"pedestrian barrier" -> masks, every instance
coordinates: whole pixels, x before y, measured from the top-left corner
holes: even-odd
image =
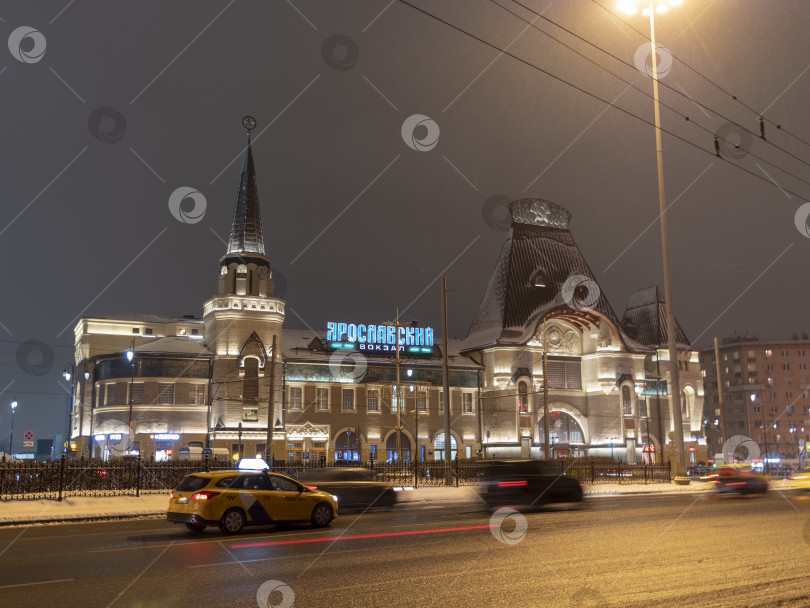
[[[72,460],[63,456],[57,460],[40,462],[27,460],[13,461],[0,460],[0,500],[41,499],[61,500],[67,496],[138,496],[142,493],[170,493],[187,474],[204,471],[234,469],[233,461],[206,458],[195,460],[171,461],[144,460],[139,457],[110,461],[79,459]],[[296,478],[306,472],[326,467],[343,466],[362,467],[374,472],[376,478],[398,487],[451,487],[481,485],[493,460],[468,459],[449,462],[441,461],[381,462],[374,460],[366,461],[308,462],[300,461],[288,462],[272,460],[268,463],[272,471]],[[570,476],[583,483],[611,483],[630,484],[671,482],[670,462],[663,465],[631,465],[605,459],[580,458],[545,461],[547,474]]]

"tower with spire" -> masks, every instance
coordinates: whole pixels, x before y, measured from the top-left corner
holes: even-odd
[[[269,377],[273,338],[280,353],[282,327],[285,317],[285,302],[275,296],[270,260],[265,253],[259,198],[250,134],[256,123],[250,116],[242,121],[247,130],[247,138],[230,235],[225,254],[220,260],[214,295],[204,304],[203,317],[207,345],[216,355],[213,372],[211,428],[234,430],[241,423],[247,434],[251,427],[266,429],[268,418],[268,406],[272,402],[279,412],[273,413],[272,421],[280,417],[280,400],[269,398]],[[281,372],[279,364],[276,369],[275,396],[280,395]]]

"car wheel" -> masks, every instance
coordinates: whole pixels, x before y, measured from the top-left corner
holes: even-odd
[[[245,516],[243,510],[236,508],[232,508],[224,513],[220,521],[220,531],[226,534],[237,534],[241,531],[245,524]]]
[[[382,504],[387,507],[392,507],[396,505],[397,501],[397,497],[394,491],[390,490],[385,493],[383,497]]]
[[[572,502],[579,502],[583,500],[583,491],[581,487],[576,487],[570,494],[570,498]]]
[[[185,525],[187,529],[193,532],[198,533],[202,532],[205,528],[206,526],[205,524],[195,523],[186,523]]]
[[[329,525],[333,517],[332,513],[332,509],[330,505],[326,503],[318,503],[312,511],[311,520],[312,527],[325,527]]]

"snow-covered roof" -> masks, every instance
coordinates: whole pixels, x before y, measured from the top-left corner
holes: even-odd
[[[202,318],[181,316],[180,317],[159,315],[141,314],[124,313],[113,315],[95,315],[91,317],[85,317],[85,319],[97,319],[115,321],[133,322],[142,323],[180,323],[203,324]]]
[[[631,293],[621,323],[622,330],[629,336],[638,342],[649,347],[665,346],[668,342],[668,334],[665,304],[665,299],[656,286],[651,286]],[[691,344],[676,318],[675,322],[676,330],[676,342],[679,347],[689,348]]]

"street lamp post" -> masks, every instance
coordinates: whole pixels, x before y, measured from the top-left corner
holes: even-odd
[[[10,404],[12,414],[11,415],[11,426],[9,446],[9,455],[13,457],[13,446],[14,424],[14,413],[18,404],[14,396]]]
[[[66,381],[70,383],[70,405],[68,409],[68,417],[66,425],[65,444],[64,454],[69,451],[70,441],[72,437],[72,432],[73,422],[75,415],[75,390],[76,386],[75,373],[75,366],[70,362],[65,365],[63,372],[63,376]]]
[[[129,391],[128,407],[129,411],[128,418],[128,430],[130,439],[129,441],[128,450],[132,451],[132,445],[135,435],[133,424],[133,395],[134,373],[134,340],[133,338],[130,348],[126,354],[131,366],[131,377],[129,387]]]
[[[659,203],[665,295],[665,302],[670,370],[670,386],[669,395],[672,408],[674,431],[674,451],[672,460],[676,475],[684,475],[685,471],[683,424],[678,363],[677,344],[670,271],[669,245],[666,210],[667,209],[664,182],[662,144],[658,83],[658,66],[656,52],[654,14],[666,12],[671,6],[679,5],[682,0],[645,0],[644,4],[649,5],[641,13],[650,17],[650,36],[655,126]],[[636,2],[632,0],[619,0],[619,8],[629,15],[637,12]]]

